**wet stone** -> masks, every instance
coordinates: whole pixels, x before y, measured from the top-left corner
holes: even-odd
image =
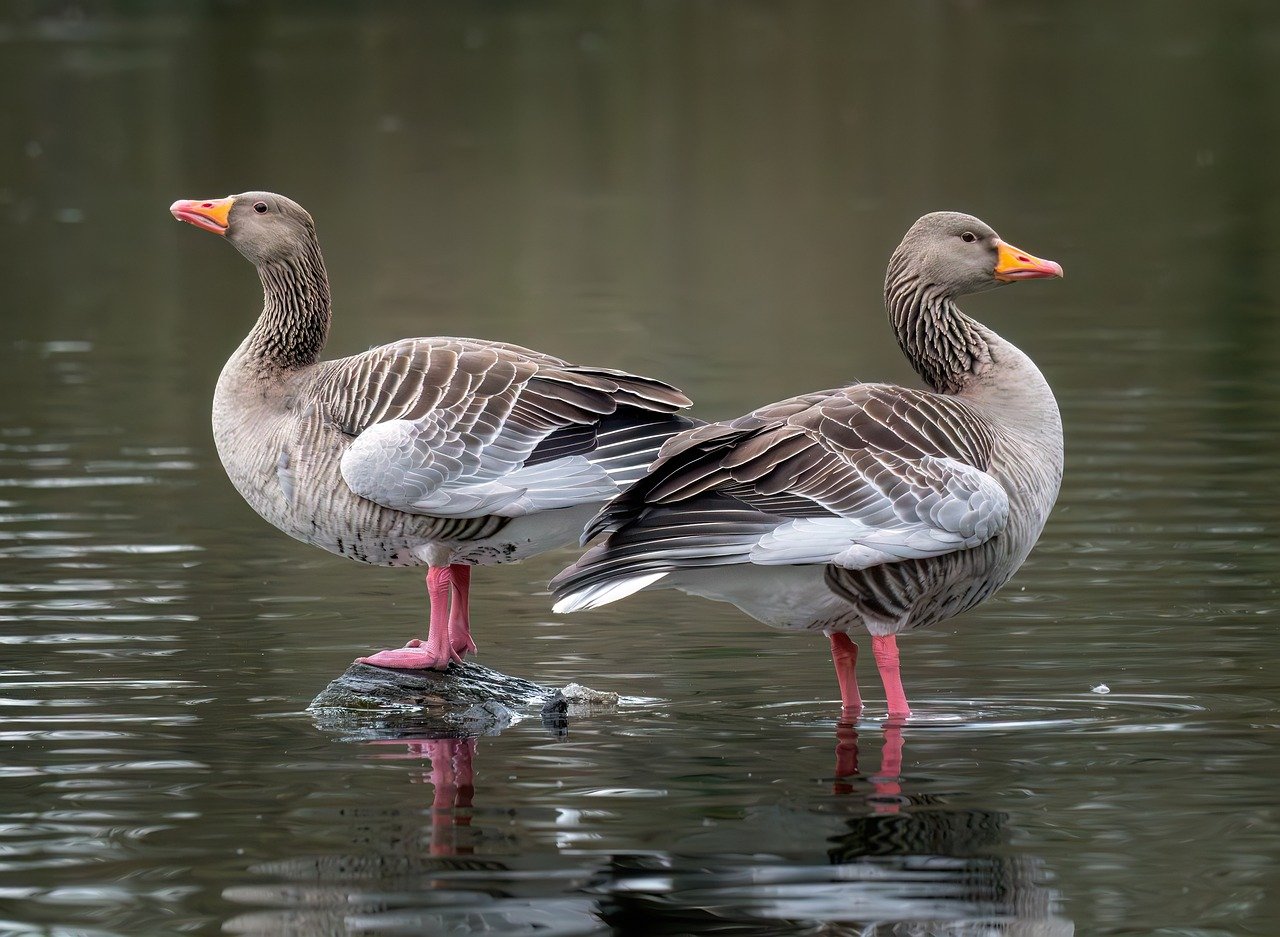
[[[317,695],[307,710],[327,722],[341,722],[350,717],[374,714],[409,714],[418,732],[438,732],[440,737],[473,736],[498,732],[525,715],[539,715],[546,726],[557,735],[566,732],[572,701],[589,702],[591,708],[617,705],[618,694],[589,690],[574,683],[562,690],[503,673],[476,663],[452,664],[445,670],[393,670],[356,662]]]

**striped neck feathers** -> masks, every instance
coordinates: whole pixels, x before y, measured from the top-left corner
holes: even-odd
[[[901,349],[913,368],[931,388],[941,393],[957,394],[991,362],[991,354],[980,324],[962,312],[945,289],[923,280],[895,256],[886,278],[885,295],[890,321]]]
[[[281,259],[265,262],[257,267],[264,293],[264,308],[247,342],[250,355],[265,364],[287,370],[314,364],[318,360],[327,339],[331,318],[331,302],[328,278],[318,242],[313,235],[301,249]]]

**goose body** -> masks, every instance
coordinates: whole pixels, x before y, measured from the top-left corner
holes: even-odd
[[[469,339],[429,338],[395,343],[309,369],[261,375],[243,345],[224,367],[214,394],[213,429],[215,443],[230,480],[245,500],[270,523],[299,540],[358,561],[382,566],[485,565],[522,559],[555,545],[572,542],[602,501],[620,492],[677,426],[655,400],[649,418],[623,411],[624,444],[609,450],[598,432],[580,438],[593,447],[586,453],[542,459],[489,456],[498,465],[463,468],[467,445],[473,445],[478,463],[490,447],[463,439],[459,429],[422,436],[424,422],[466,415],[463,406],[433,408],[420,386],[406,390],[403,404],[386,406],[408,375],[415,383],[431,373],[432,362],[443,362],[456,375],[435,378],[444,391],[479,382],[474,373],[486,368],[510,399],[535,397],[540,386],[556,379],[592,380],[594,373],[517,346]],[[507,402],[473,390],[457,392],[475,410],[505,411]],[[564,421],[570,430],[598,429],[598,417],[589,411],[571,414],[581,422]],[[607,376],[602,389],[582,388],[607,400],[616,395],[617,376]],[[369,405],[379,394],[388,398],[383,407]],[[621,467],[601,464],[612,455]]]
[[[848,634],[865,628],[870,634],[892,714],[910,713],[900,682],[896,635],[959,615],[989,597],[1015,574],[1037,540],[1058,493],[1062,474],[1062,427],[1053,393],[1037,367],[1023,352],[959,310],[954,298],[1014,280],[1062,275],[1059,265],[1032,257],[1001,241],[992,229],[972,216],[940,211],[919,219],[894,253],[886,279],[886,302],[899,344],[929,389],[862,383],[789,398],[733,420],[696,427],[670,439],[644,477],[602,510],[586,531],[607,536],[552,582],[557,611],[568,612],[606,604],[643,589],[668,587],[732,603],[766,624],[785,629],[819,631],[829,636],[846,709],[862,707],[854,670],[857,651]]]
[[[561,359],[507,343],[450,337],[405,339],[334,361],[319,360],[331,318],[328,281],[311,217],[293,201],[273,193],[253,192],[225,199],[175,202],[174,217],[226,236],[259,269],[265,304],[254,328],[229,359],[216,383],[212,433],[230,481],[254,510],[286,534],[344,557],[382,566],[427,566],[432,613],[428,639],[360,659],[383,666],[442,668],[472,650],[468,606],[470,567],[515,561],[576,539],[589,516],[641,474],[666,438],[694,423],[675,414],[690,403],[678,390],[660,381],[608,369],[574,366]]]

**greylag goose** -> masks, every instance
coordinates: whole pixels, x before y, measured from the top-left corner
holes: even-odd
[[[608,536],[551,581],[558,613],[593,608],[648,588],[667,587],[731,602],[753,617],[778,628],[823,632],[828,636],[845,709],[861,710],[851,629],[868,629],[891,716],[910,714],[900,676],[897,634],[948,619],[987,599],[1015,573],[1037,540],[1060,488],[1063,453],[1061,422],[1053,392],[1030,357],[958,309],[955,298],[1019,280],[1063,276],[1059,264],[1030,256],[1002,241],[991,227],[967,214],[936,212],[921,217],[891,256],[885,282],[886,306],[899,346],[929,390],[878,383],[859,383],[784,400],[730,421],[701,425],[670,439],[642,478],[604,508],[585,530],[584,541],[603,532]]]
[[[510,344],[462,338],[409,338],[338,360],[320,361],[331,320],[329,284],[312,218],[299,204],[275,193],[251,192],[220,199],[176,201],[170,209],[175,218],[223,236],[257,267],[265,296],[261,316],[220,373],[213,401],[213,433],[220,457],[233,485],[260,516],[299,540],[365,563],[387,566],[426,566],[430,610],[428,638],[358,659],[383,667],[443,669],[475,649],[469,621],[470,566],[514,561],[578,538],[586,519],[640,475],[669,435],[696,424],[675,413],[691,402],[667,383],[614,370],[574,366],[561,359]]]

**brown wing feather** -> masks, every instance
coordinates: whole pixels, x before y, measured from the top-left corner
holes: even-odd
[[[607,458],[609,476],[629,480],[650,461],[664,437],[690,425],[689,420],[669,416],[690,403],[677,389],[660,381],[607,369],[576,367],[559,359],[503,343],[446,338],[405,340],[325,365],[316,394],[327,419],[355,439],[343,458],[343,476],[359,495],[406,511],[436,491],[495,481],[520,468],[538,447],[560,431],[573,430],[568,437],[551,442],[547,451]],[[598,429],[605,418],[610,420],[608,437],[573,429],[586,426]],[[430,502],[447,514],[440,495]]]
[[[417,420],[437,411],[467,412],[480,400],[489,400],[536,428],[588,422],[623,405],[654,412],[670,413],[690,405],[688,398],[675,388],[658,380],[606,369],[579,368],[559,359],[510,344],[466,339],[408,339],[327,364],[320,381],[320,399],[328,419],[352,436],[375,424],[392,420]],[[513,407],[504,400],[509,396],[518,403]]]
[[[589,525],[583,539],[627,525],[653,506],[667,506],[718,493],[784,516],[851,514],[873,494],[867,487],[867,477],[879,478],[890,491],[895,479],[885,477],[887,473],[909,471],[903,463],[926,456],[950,458],[986,471],[995,439],[986,421],[964,403],[925,391],[879,384],[858,384],[834,390],[803,395],[763,407],[735,420],[698,427],[669,440],[648,473],[629,490],[609,504]]]

